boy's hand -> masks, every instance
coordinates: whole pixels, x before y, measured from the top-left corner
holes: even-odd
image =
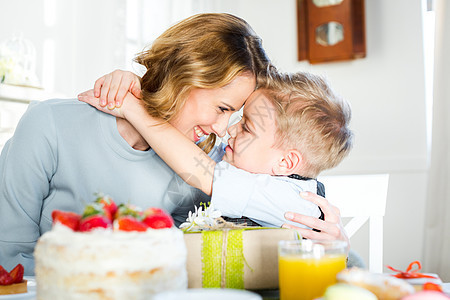
[[[101,111],[120,118],[128,119],[128,116],[138,113],[147,115],[145,108],[141,105],[141,100],[137,98],[132,94],[128,92],[124,98],[123,107],[116,107],[112,109],[108,107],[102,106],[100,103],[100,99],[94,96],[94,90],[88,90],[78,95],[78,100],[89,104],[97,109]],[[159,121],[153,121],[157,124],[160,124],[162,122],[158,120]]]
[[[349,244],[349,240],[341,220],[339,209],[328,202],[328,200],[311,192],[300,192],[301,197],[314,203],[320,207],[324,214],[325,220],[321,220],[317,218],[293,212],[286,212],[285,217],[288,220],[320,230],[322,232],[317,232],[312,230],[291,225],[286,223],[281,227],[295,229],[305,238],[319,240],[344,240]]]
[[[135,97],[140,99],[141,93],[140,77],[133,73],[128,71],[116,70],[111,73],[105,75],[96,80],[94,87],[94,96],[100,99],[99,105],[103,107],[107,106],[110,109],[121,107],[127,93],[131,92]]]
[[[101,106],[100,103],[100,99],[94,96],[94,91],[92,90],[88,90],[78,95],[78,100],[89,104],[97,109],[101,111],[120,118],[124,118],[124,116],[121,108],[115,107],[117,108],[110,109],[105,106]]]

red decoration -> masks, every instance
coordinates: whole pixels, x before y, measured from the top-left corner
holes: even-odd
[[[417,272],[421,269],[421,265],[419,261],[415,261],[411,263],[410,263],[408,267],[405,272],[395,269],[390,266],[386,267],[393,271],[398,272],[397,274],[393,274],[392,276],[403,279],[422,278],[430,278],[437,279],[437,277]],[[417,265],[417,269],[413,270],[412,269],[414,265]]]

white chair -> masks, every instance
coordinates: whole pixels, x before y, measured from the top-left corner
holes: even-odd
[[[346,231],[350,239],[369,219],[369,271],[376,273],[383,273],[383,218],[385,213],[389,176],[388,174],[377,174],[375,175],[341,175],[319,176],[318,180],[322,182],[325,186],[326,197],[331,203],[339,208],[343,218],[352,218],[345,226]]]

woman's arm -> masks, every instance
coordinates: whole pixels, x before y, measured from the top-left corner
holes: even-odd
[[[126,96],[122,108],[110,110],[99,105],[99,99],[94,97],[93,92],[86,92],[78,96],[79,100],[89,104],[104,112],[127,119],[131,123],[147,142],[156,153],[188,184],[201,190],[207,195],[211,195],[214,171],[216,163],[202,150],[170,124],[162,120],[156,119],[150,116],[145,110],[138,99],[129,93]]]
[[[42,226],[46,221],[41,214],[44,199],[49,196],[51,179],[57,168],[57,149],[56,128],[49,108],[44,101],[40,103],[31,104],[21,119],[12,138],[6,144],[0,157],[0,264],[7,269],[11,269],[20,262],[25,267],[25,275],[34,275],[34,262],[33,253],[36,242],[40,236]]]
[[[285,228],[292,228],[298,230],[302,237],[310,239],[322,240],[326,239],[339,240],[343,240],[347,241],[349,246],[349,240],[342,223],[339,209],[328,202],[328,200],[311,192],[302,192],[300,195],[305,199],[314,203],[320,207],[324,214],[325,220],[321,220],[313,217],[307,216],[293,212],[288,212],[284,215],[286,219],[321,231],[319,232],[287,224],[282,225]]]

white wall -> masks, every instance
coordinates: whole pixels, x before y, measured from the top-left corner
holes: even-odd
[[[13,0],[0,0],[0,43],[16,34],[20,34],[25,38],[31,40],[36,47],[37,59],[36,71],[43,87],[49,90],[61,93],[69,97],[75,97],[79,92],[93,87],[95,79],[115,68],[124,68],[125,64],[124,50],[125,38],[125,1],[117,0]]]
[[[356,135],[355,146],[350,156],[337,168],[329,173],[391,173],[385,221],[385,263],[404,270],[411,261],[422,259],[422,247],[427,169],[424,68],[423,63],[421,0],[388,0],[366,1],[366,20],[367,58],[348,62],[331,63],[312,66],[305,62],[297,62],[296,35],[296,13],[295,0],[208,0],[210,9],[230,12],[245,18],[263,39],[265,47],[272,60],[284,71],[296,71],[305,70],[326,74],[337,91],[351,102],[353,110],[352,127]],[[44,87],[72,96],[85,89],[91,88],[96,77],[117,68],[124,68],[126,64],[123,60],[125,38],[124,19],[124,1],[91,0],[0,0],[0,41],[10,36],[12,32],[19,31],[36,44],[38,56],[37,74],[44,79]],[[44,75],[44,39],[54,40],[55,53],[50,75]],[[354,247],[363,257],[367,257],[364,241],[367,230],[358,234],[352,241]],[[54,25],[45,25],[44,18],[46,13],[44,6],[54,8]]]
[[[326,74],[336,90],[351,102],[353,111],[353,120],[352,125],[356,134],[356,145],[350,158],[339,168],[339,172],[384,172],[388,170],[397,172],[426,170],[426,153],[425,102],[421,7],[421,0],[373,1],[366,1],[367,58],[353,61],[313,65],[297,61],[296,36],[296,8],[294,0],[283,0],[279,1],[263,0],[241,1],[227,1],[227,6],[236,7],[229,10],[245,18],[262,37],[267,51],[277,66],[286,71],[308,70],[314,72]],[[255,7],[263,8],[260,12]]]

